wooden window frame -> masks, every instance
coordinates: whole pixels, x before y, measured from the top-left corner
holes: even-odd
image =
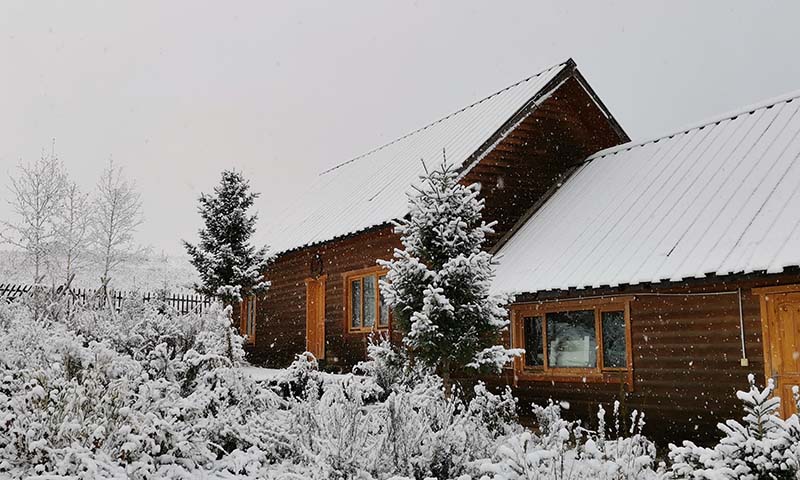
[[[251,295],[244,298],[241,303],[240,310],[240,334],[245,337],[245,343],[249,345],[254,345],[256,336],[256,325],[257,321],[256,317],[257,313],[257,298],[255,295]],[[252,313],[252,331],[249,331],[250,321],[251,311]]]
[[[633,361],[631,336],[630,302],[634,299],[628,296],[568,301],[552,301],[548,302],[511,305],[512,330],[510,334],[514,348],[525,348],[524,321],[526,317],[542,317],[542,337],[543,365],[528,367],[525,363],[525,354],[514,360],[515,378],[526,381],[569,382],[574,383],[624,383],[629,391],[633,391]],[[597,355],[596,367],[588,368],[550,367],[548,355],[547,314],[552,313],[576,311],[594,310]],[[627,366],[623,368],[604,367],[602,320],[602,312],[623,311],[625,321],[626,355]]]
[[[386,326],[380,326],[381,298],[379,281],[380,277],[385,275],[389,271],[382,267],[379,266],[346,272],[342,274],[345,311],[345,331],[352,334],[360,334],[376,332],[389,332],[391,327],[392,319],[392,314],[389,310],[388,323]],[[376,313],[374,326],[369,327],[363,327],[364,313],[364,304],[363,300],[364,294],[363,279],[369,277],[375,277],[376,281],[375,310]],[[351,319],[353,310],[351,290],[351,283],[356,280],[362,280],[361,295],[361,327],[353,328]]]

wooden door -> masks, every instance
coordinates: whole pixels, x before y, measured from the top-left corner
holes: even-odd
[[[765,294],[762,298],[762,313],[766,313],[765,318],[762,317],[764,337],[766,375],[774,379],[776,383],[776,395],[780,396],[782,403],[781,409],[784,419],[796,411],[796,404],[793,398],[793,387],[800,384],[800,291]]]
[[[306,279],[306,350],[311,353],[318,359],[324,358],[325,350],[325,276],[317,278],[312,278]]]

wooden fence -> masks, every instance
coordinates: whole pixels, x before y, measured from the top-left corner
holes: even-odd
[[[55,290],[55,294],[64,295],[69,304],[81,304],[95,307],[104,306],[110,303],[116,311],[120,311],[125,301],[140,297],[142,301],[147,302],[155,301],[162,302],[183,314],[191,312],[199,313],[207,309],[214,303],[213,299],[197,294],[179,294],[151,292],[129,292],[109,290],[105,296],[100,289],[66,289],[59,287]],[[33,290],[34,285],[6,284],[0,284],[0,300],[10,301],[27,294]]]

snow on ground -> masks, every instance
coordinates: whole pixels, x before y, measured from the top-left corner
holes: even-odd
[[[253,380],[258,382],[265,381],[273,381],[280,378],[286,374],[286,369],[278,369],[250,366],[244,366],[240,369]]]

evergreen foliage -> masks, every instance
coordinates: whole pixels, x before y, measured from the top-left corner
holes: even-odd
[[[390,270],[381,286],[389,306],[394,309],[394,327],[405,334],[404,343],[414,361],[432,368],[444,378],[446,388],[451,373],[467,367],[499,371],[519,351],[502,348],[500,335],[508,325],[506,308],[508,297],[489,294],[489,289],[494,276],[492,255],[482,250],[487,235],[492,233],[493,222],[488,224],[482,218],[483,203],[477,185],[464,186],[459,183],[457,173],[444,161],[440,167],[422,177],[422,185],[409,197],[410,215],[397,223],[396,231],[401,234],[404,249],[395,251],[393,260],[379,262]]]
[[[781,398],[773,396],[774,384],[771,378],[765,388],[759,389],[755,384],[755,378],[752,374],[748,376],[750,386],[749,391],[739,391],[736,396],[743,404],[745,413],[743,423],[731,419],[718,425],[724,436],[714,448],[700,447],[689,441],[684,441],[681,447],[670,445],[670,458],[673,462],[672,468],[675,478],[698,479],[786,480],[799,478],[800,470],[798,459],[800,440],[800,427],[796,414],[785,421],[778,416]]]
[[[200,205],[198,210],[206,226],[199,231],[200,242],[196,246],[185,241],[184,245],[190,257],[191,262],[199,272],[201,283],[194,287],[199,293],[217,298],[228,305],[240,302],[246,296],[263,292],[268,288],[269,284],[263,277],[263,272],[268,262],[266,246],[258,249],[249,242],[254,232],[257,215],[247,213],[260,194],[250,191],[249,182],[238,172],[231,170],[222,171],[221,181],[212,194],[201,194],[199,201]]]

